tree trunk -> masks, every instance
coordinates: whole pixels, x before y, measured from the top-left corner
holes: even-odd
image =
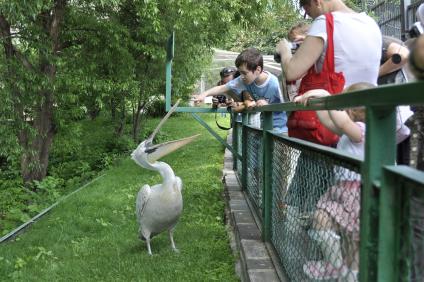
[[[61,43],[59,39],[61,23],[63,22],[67,0],[55,0],[52,10],[41,12],[34,23],[46,33],[51,41],[49,48],[50,53],[47,57],[45,51],[40,52],[39,63],[36,67],[29,59],[15,47],[12,41],[11,30],[11,25],[0,11],[0,33],[10,76],[7,81],[8,86],[13,96],[17,130],[18,139],[23,151],[21,159],[21,173],[25,182],[43,179],[47,173],[49,154],[55,131],[53,120],[53,112],[54,98],[53,85],[56,75],[56,67],[52,62],[54,57],[58,55],[61,49]],[[43,76],[50,82],[47,87],[40,91],[35,99],[26,103],[21,98],[21,94],[14,84],[20,79],[14,65],[15,62],[19,62],[23,65],[25,70]],[[33,115],[28,118],[25,114],[26,109]]]
[[[140,125],[141,123],[141,113],[142,111],[145,107],[146,103],[140,100],[137,102],[137,106],[135,110],[135,113],[133,113],[133,120],[132,137],[134,141],[134,142],[138,143],[139,141],[139,135],[141,127]]]

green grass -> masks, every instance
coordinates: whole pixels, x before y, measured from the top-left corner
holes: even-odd
[[[0,280],[15,281],[238,281],[234,268],[235,260],[230,248],[224,222],[224,203],[222,197],[221,171],[223,162],[223,147],[204,129],[188,115],[180,115],[170,119],[162,130],[168,138],[175,139],[198,133],[202,134],[195,142],[163,159],[174,168],[175,173],[182,178],[184,185],[183,191],[184,209],[182,217],[176,228],[174,236],[179,253],[174,253],[171,249],[167,234],[163,233],[152,240],[153,256],[149,256],[144,242],[138,239],[138,228],[135,217],[135,197],[140,187],[144,184],[154,185],[162,181],[158,173],[141,168],[128,158],[124,159],[107,171],[105,176],[94,182],[78,193],[68,198],[16,239],[0,246]],[[210,125],[215,125],[211,116],[203,115]],[[218,130],[223,137],[227,133]]]

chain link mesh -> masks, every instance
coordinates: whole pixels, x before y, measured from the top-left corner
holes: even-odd
[[[400,1],[396,0],[385,0],[381,1],[377,0],[371,1],[366,1],[367,9],[371,12],[377,17],[377,22],[380,27],[382,34],[395,37],[400,39],[402,34],[402,17],[401,10]]]
[[[257,130],[249,128],[248,127],[247,136],[247,193],[251,201],[254,205],[258,215],[262,215],[262,170],[263,166],[262,164],[263,160],[262,153],[262,131]]]
[[[235,128],[236,131],[237,129],[237,145],[238,143],[237,151],[239,155],[242,155],[242,124],[238,122],[237,121]],[[239,179],[241,179],[242,173],[242,164],[241,160],[237,159],[237,174]]]
[[[406,279],[412,282],[424,281],[424,209],[424,191],[422,191],[422,187],[418,187],[417,185],[409,183],[407,187],[401,187],[404,189],[412,189],[411,197],[407,200],[409,200],[409,223],[408,225],[410,229],[411,238],[408,250],[409,253],[407,253],[401,256],[404,260],[408,260],[404,264],[410,266],[409,272],[411,276]]]
[[[360,180],[359,169],[322,153],[294,147],[280,138],[274,138],[273,169],[273,190],[271,240],[280,257],[283,266],[291,281],[313,281],[317,280],[334,281],[357,281],[357,274],[359,266],[359,218]]]

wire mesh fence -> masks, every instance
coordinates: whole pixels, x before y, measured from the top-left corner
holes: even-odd
[[[315,151],[309,151],[296,146],[279,138],[274,138],[273,166],[273,193],[272,210],[271,241],[279,255],[282,265],[291,281],[313,281],[317,280],[332,281],[357,281],[357,277],[359,265],[359,209],[360,181],[359,168]]]
[[[407,234],[407,238],[403,242],[403,246],[401,246],[401,256],[402,264],[406,269],[401,269],[401,273],[399,279],[401,281],[409,281],[413,282],[424,281],[424,190],[415,183],[407,181],[403,182],[403,187],[399,187],[403,191],[407,191],[405,205],[407,209],[406,216],[403,221],[407,224],[403,224],[400,226],[408,230],[403,230],[403,234]]]
[[[365,7],[367,11],[375,17],[383,35],[393,36],[399,39],[406,39],[406,34],[412,26],[417,21],[416,12],[419,5],[424,2],[423,0],[412,0],[408,1],[402,0],[362,0],[360,5]]]
[[[373,14],[377,16],[377,22],[380,27],[382,34],[395,37],[400,39],[402,35],[402,17],[401,2],[397,0],[384,0],[382,1],[371,1],[367,2],[368,8]]]
[[[236,136],[237,136],[237,140],[236,141],[238,145],[237,146],[237,153],[240,155],[242,155],[242,125],[240,122],[236,122],[234,126],[234,130],[237,131]],[[237,159],[236,162],[236,168],[237,174],[239,179],[241,179],[242,173],[242,163],[240,159]]]
[[[273,246],[284,272],[291,281],[359,281],[360,215],[361,182],[360,167],[362,162],[334,150],[295,141],[282,135],[272,135],[272,146],[267,148],[263,140],[264,133],[261,129],[248,126],[243,127],[242,123],[237,123],[234,128],[237,132],[237,150],[243,160],[237,160],[237,173],[242,179],[242,173],[246,172],[244,191],[263,229],[269,230],[269,241]],[[397,253],[401,254],[398,259],[399,265],[399,281],[424,281],[424,191],[422,183],[400,180],[401,185],[395,186],[396,190],[409,191],[402,198],[402,207],[408,211],[402,213],[402,234],[406,234]],[[264,152],[271,150],[271,206],[269,214],[263,194],[267,191],[263,182]],[[265,218],[270,214],[271,224],[264,226],[268,222]]]
[[[250,128],[248,128],[247,133],[247,182],[246,191],[249,198],[251,202],[255,207],[256,212],[260,217],[262,214],[262,167],[263,169],[262,160],[262,131]]]

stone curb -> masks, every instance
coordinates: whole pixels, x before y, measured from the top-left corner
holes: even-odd
[[[232,249],[239,257],[236,267],[236,271],[240,277],[242,281],[255,282],[280,282],[280,280],[270,255],[265,244],[261,239],[261,233],[255,221],[244,194],[241,189],[235,171],[233,171],[233,160],[232,153],[226,148],[224,158],[224,164],[223,175],[224,191],[226,203],[226,208],[227,224],[229,231]],[[227,139],[229,143],[232,137],[230,133]]]

